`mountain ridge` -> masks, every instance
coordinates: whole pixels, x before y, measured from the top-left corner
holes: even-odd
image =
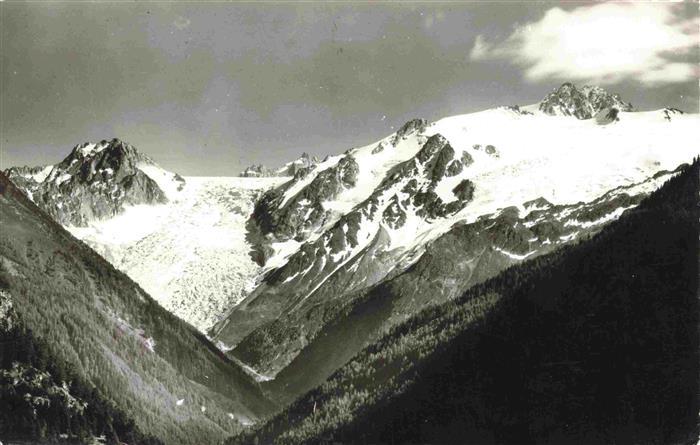
[[[495,277],[466,291],[456,299],[424,309],[390,330],[333,374],[328,380],[292,403],[288,408],[257,429],[229,440],[229,444],[247,443],[306,444],[335,442],[350,443],[526,443],[691,443],[697,435],[698,385],[697,310],[698,193],[700,189],[700,161],[698,157],[635,208],[588,240],[510,268]]]
[[[432,124],[408,121],[405,132],[331,158],[307,174],[263,195],[252,216],[262,234],[257,237],[259,257],[269,270],[263,281],[210,332],[233,355],[270,378],[287,366],[346,302],[338,300],[345,294],[354,294],[399,274],[422,256],[426,246],[463,220],[470,222],[513,205],[527,215],[526,203],[541,199],[555,206],[591,202],[616,187],[651,181],[659,170],[673,170],[696,151],[686,138],[691,120],[669,122],[680,130],[672,130],[663,112],[621,112],[612,125],[601,125],[593,119],[551,116],[543,112],[527,114],[506,107],[468,115],[450,117]],[[326,171],[335,179],[339,165],[350,156],[359,167],[355,184],[330,181],[340,187],[316,187],[314,180],[327,185]],[[615,219],[634,202],[620,200],[608,204],[607,215],[600,225]],[[510,259],[525,259],[531,250],[506,251]],[[670,144],[674,150],[661,153],[655,148],[660,144]],[[574,224],[565,218],[553,225]],[[550,242],[545,235],[535,243]],[[496,130],[508,127],[508,135]],[[595,160],[605,158],[602,168]]]

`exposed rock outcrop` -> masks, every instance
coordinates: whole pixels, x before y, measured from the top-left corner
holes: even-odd
[[[618,94],[612,94],[597,86],[585,86],[579,89],[571,83],[566,82],[546,96],[539,105],[539,109],[545,113],[551,115],[573,116],[579,119],[589,119],[602,109],[610,108],[614,108],[620,111],[633,111],[633,107],[630,103],[624,102]]]

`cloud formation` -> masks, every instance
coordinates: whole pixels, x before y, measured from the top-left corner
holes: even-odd
[[[532,82],[556,80],[588,81],[603,84],[610,84],[632,79],[648,85],[666,84],[686,81],[698,78],[697,53],[699,38],[698,28],[700,24],[696,10],[688,14],[687,6],[676,4],[675,3],[604,3],[580,7],[567,11],[556,7],[548,10],[540,20],[519,26],[506,38],[499,42],[488,41],[481,35],[477,36],[469,58],[474,61],[497,60],[509,60],[524,69],[525,78]]]

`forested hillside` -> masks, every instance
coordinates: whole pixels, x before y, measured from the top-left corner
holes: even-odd
[[[267,415],[273,408],[247,374],[224,356],[202,335],[189,325],[163,309],[138,286],[88,247],[73,237],[33,204],[12,182],[0,173],[0,285],[3,327],[0,354],[1,399],[14,409],[1,409],[0,437],[28,440],[52,440],[60,437],[105,436],[112,443],[126,440],[130,443],[144,442],[141,433],[153,436],[168,444],[214,443]],[[72,403],[76,409],[60,409],[61,400]]]
[[[363,351],[321,386],[302,397],[282,413],[252,433],[231,439],[230,443],[518,443],[692,443],[697,437],[698,389],[698,240],[700,163],[698,159],[643,202],[590,239],[511,268],[444,305],[426,309],[389,332],[384,338]]]
[[[62,443],[93,443],[99,439],[112,443],[125,442],[131,444],[163,444],[159,439],[140,433],[132,417],[108,401],[102,392],[94,386],[85,383],[68,363],[62,362],[53,355],[48,344],[38,339],[22,323],[4,291],[0,291],[0,407],[0,432],[4,440],[17,439],[49,440],[62,439]],[[4,289],[7,283],[0,282]]]

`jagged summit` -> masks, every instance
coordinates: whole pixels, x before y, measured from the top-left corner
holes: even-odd
[[[55,167],[47,179],[52,180],[63,174],[69,174],[73,177],[77,177],[81,181],[93,181],[97,175],[113,175],[119,180],[126,176],[134,173],[138,165],[156,165],[154,161],[131,145],[114,137],[111,141],[103,140],[97,143],[85,142],[74,147],[70,154]]]
[[[539,110],[550,115],[555,115],[574,116],[579,119],[588,119],[594,116],[600,111],[606,109],[616,109],[619,111],[634,111],[631,104],[622,100],[619,94],[612,94],[600,87],[587,85],[580,88],[569,82],[566,82],[545,97],[539,104]]]
[[[182,188],[185,182],[179,175],[166,171],[160,167],[150,158],[126,142],[115,138],[109,141],[103,140],[97,143],[86,142],[75,146],[61,162],[53,166],[10,168],[6,172],[9,178],[27,192],[28,196],[44,210],[62,224],[72,226],[85,226],[90,220],[102,219],[113,216],[121,212],[126,205],[166,203],[169,197]]]
[[[257,164],[249,166],[239,174],[239,176],[246,177],[274,177],[295,176],[301,171],[313,168],[317,165],[321,163],[321,161],[318,157],[309,155],[309,154],[305,152],[297,159],[288,163],[277,169],[273,169],[261,164]]]
[[[93,157],[101,153],[109,157],[123,158],[143,162],[153,163],[152,159],[140,152],[137,148],[130,144],[117,138],[114,138],[108,141],[104,139],[97,143],[85,142],[74,147],[70,154],[66,159],[77,158],[81,157],[84,158]]]
[[[269,168],[262,164],[254,164],[249,166],[238,175],[244,177],[270,177],[275,176],[275,172]]]

